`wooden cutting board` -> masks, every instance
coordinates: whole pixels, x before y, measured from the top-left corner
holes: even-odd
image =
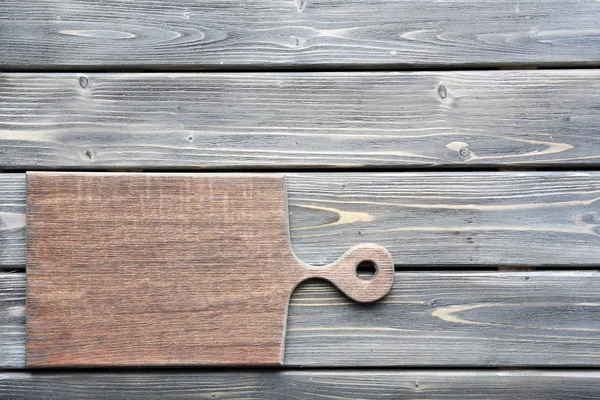
[[[27,173],[27,366],[231,365],[266,365],[282,363],[288,303],[291,293],[299,283],[311,277],[329,280],[352,299],[362,302],[377,301],[390,290],[394,276],[391,255],[383,248],[373,244],[356,245],[333,264],[321,267],[310,266],[300,261],[292,251],[288,234],[287,198],[284,175],[254,174],[34,173]],[[364,260],[371,260],[378,269],[371,280],[360,279],[356,273],[357,265]]]

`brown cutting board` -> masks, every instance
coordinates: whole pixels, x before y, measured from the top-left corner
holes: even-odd
[[[292,251],[288,234],[287,198],[284,175],[259,174],[34,173],[27,173],[27,366],[224,365],[266,365],[282,363],[289,296],[299,283],[313,277],[329,280],[353,300],[369,303],[382,297],[390,290],[394,274],[391,256],[384,248],[371,243],[353,247],[335,263],[321,267],[310,266],[300,261]],[[370,259],[378,269],[371,280],[363,280],[356,275],[357,264]]]

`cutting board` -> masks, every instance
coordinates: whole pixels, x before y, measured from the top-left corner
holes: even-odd
[[[51,173],[33,172],[27,174],[27,366],[244,365],[277,365],[283,360],[287,312],[290,295],[298,284],[311,277],[330,281],[349,297],[360,302],[375,302],[390,290],[394,275],[392,258],[384,248],[374,244],[362,244],[349,249],[338,261],[326,266],[309,266],[297,258],[291,248],[288,230],[287,199],[284,176],[271,174]],[[375,264],[376,272],[370,281],[357,276],[357,265],[367,260]]]

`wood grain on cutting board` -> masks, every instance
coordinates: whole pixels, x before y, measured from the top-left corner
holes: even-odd
[[[393,278],[393,262],[387,250],[373,244],[355,246],[331,265],[316,268],[303,263],[292,253],[289,238],[284,175],[249,175],[32,173],[27,176],[28,203],[27,208],[28,239],[27,270],[27,366],[218,365],[258,365],[281,364],[289,298],[295,286],[306,279],[316,277],[331,281],[352,299],[363,302],[375,301],[389,292]],[[378,267],[374,277],[368,280],[357,277],[356,268],[362,261],[372,261]]]

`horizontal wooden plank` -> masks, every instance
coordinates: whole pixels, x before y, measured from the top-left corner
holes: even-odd
[[[0,74],[0,169],[163,169],[306,168],[474,166],[501,166],[598,165],[600,156],[600,69],[581,70],[384,73],[157,74]]]
[[[599,265],[600,231],[600,172],[584,172],[474,173],[294,174],[287,176],[292,242],[296,254],[302,259],[315,263],[325,263],[335,260],[348,246],[363,242],[373,242],[385,246],[393,255],[395,264],[404,268],[465,265],[476,266],[558,266],[570,268],[577,266],[595,266]]]
[[[462,272],[397,273],[392,292],[381,301],[370,304],[361,304],[350,301],[330,285],[319,281],[305,282],[293,294],[289,311],[284,363],[289,366],[567,366],[600,367],[600,301],[600,273],[596,271],[538,271],[534,272],[490,272],[484,273]],[[0,367],[24,368],[25,338],[25,275],[21,273],[0,274]]]
[[[351,399],[397,399],[402,398],[430,400],[470,399],[527,400],[600,399],[600,373],[596,371],[428,371],[361,370],[355,371],[342,371],[312,370],[308,371],[260,371],[226,372],[189,371],[141,373],[137,372],[115,373],[72,373],[10,372],[0,374],[0,396],[6,400],[57,399],[131,399],[187,399],[191,398],[214,399],[310,399],[336,398]]]
[[[108,67],[163,68],[304,67],[313,66],[386,66],[399,67],[445,65],[472,65],[587,64],[600,62],[597,18],[600,8],[596,1],[564,0],[525,0],[510,4],[487,0],[405,0],[361,0],[347,1],[325,0],[258,0],[250,3],[231,0],[183,1],[137,0],[125,2],[112,0],[99,3],[80,0],[71,1],[68,8],[51,0],[26,1],[5,0],[0,18],[0,51],[2,68],[104,68]]]
[[[287,174],[287,185],[292,246],[298,257],[311,264],[326,264],[334,261],[353,245],[370,242],[382,244],[392,253],[396,266],[404,268],[419,268],[435,266],[559,266],[567,268],[599,265],[598,251],[600,244],[600,172],[592,171],[573,172],[519,172],[369,173]],[[0,229],[4,240],[0,244],[0,264],[12,266],[25,264],[24,174],[3,174],[0,183],[0,199],[5,195],[15,200],[0,200]],[[6,203],[15,204],[14,212],[3,212]]]

